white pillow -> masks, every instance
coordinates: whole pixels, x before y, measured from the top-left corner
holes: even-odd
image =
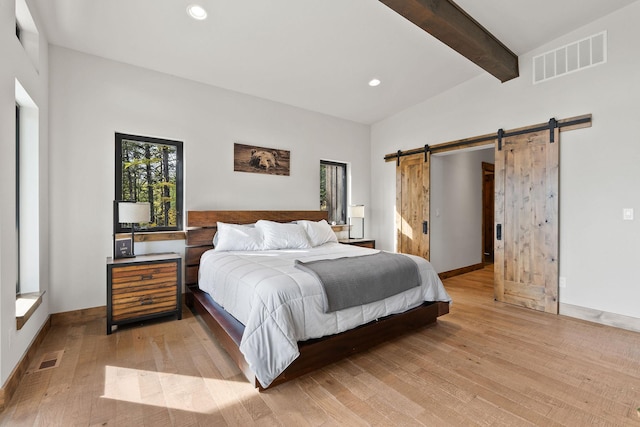
[[[216,237],[214,237],[215,245],[215,249],[221,251],[238,251],[245,250],[250,251],[263,250],[264,242],[262,231],[252,226],[236,224],[230,224],[218,222]]]
[[[311,247],[304,229],[301,225],[292,223],[281,223],[264,220],[259,220],[256,224],[257,229],[261,230],[264,237],[264,249],[268,250],[273,249],[303,249]]]
[[[214,234],[213,241],[213,246],[216,247],[218,246],[219,235],[217,230]],[[255,228],[255,223],[251,223],[253,224],[224,224],[227,225],[237,225],[251,228]]]
[[[324,219],[317,222],[305,220],[300,220],[296,222],[304,228],[308,236],[311,246],[316,247],[328,242],[338,242],[338,239],[330,225]]]

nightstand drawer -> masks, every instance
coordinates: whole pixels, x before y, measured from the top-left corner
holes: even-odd
[[[125,287],[130,287],[150,285],[165,283],[172,283],[175,287],[177,268],[177,263],[173,262],[169,263],[161,263],[153,265],[137,265],[113,268],[112,275],[112,287],[114,290]]]
[[[346,239],[342,240],[339,240],[339,243],[351,245],[356,246],[364,247],[368,248],[375,249],[375,240],[371,239]]]
[[[175,309],[177,302],[177,298],[175,284],[170,286],[147,288],[143,286],[136,287],[125,292],[118,293],[114,290],[112,305],[112,317],[114,321],[118,321],[130,318],[168,311]]]
[[[354,245],[368,248],[375,249],[375,241],[365,241],[367,242],[363,242],[354,244]]]

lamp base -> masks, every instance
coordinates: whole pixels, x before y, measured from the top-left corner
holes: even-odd
[[[362,218],[361,227],[361,236],[353,236],[351,232],[352,230],[353,225],[351,221],[351,218],[349,218],[348,231],[348,238],[351,239],[364,239],[364,218]]]

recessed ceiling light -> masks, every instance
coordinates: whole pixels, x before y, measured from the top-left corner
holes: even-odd
[[[381,81],[379,79],[375,78],[371,80],[370,80],[368,84],[372,87],[375,87],[381,84]]]
[[[196,4],[192,4],[187,7],[187,13],[193,18],[197,20],[203,20],[207,18],[207,13],[205,9],[201,6]]]

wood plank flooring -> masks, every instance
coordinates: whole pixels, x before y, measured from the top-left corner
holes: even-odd
[[[40,371],[31,366],[4,412],[0,414],[0,425],[23,426],[330,426],[334,425],[375,426],[419,425],[434,426],[530,426],[609,426],[640,425],[640,334],[561,316],[540,313],[492,301],[492,270],[488,268],[445,280],[445,285],[454,300],[450,313],[431,326],[260,394],[252,388],[199,320],[186,310],[182,321],[171,320],[124,328],[108,336],[104,334],[105,319],[52,327],[33,360],[50,351],[65,350],[59,367]]]

